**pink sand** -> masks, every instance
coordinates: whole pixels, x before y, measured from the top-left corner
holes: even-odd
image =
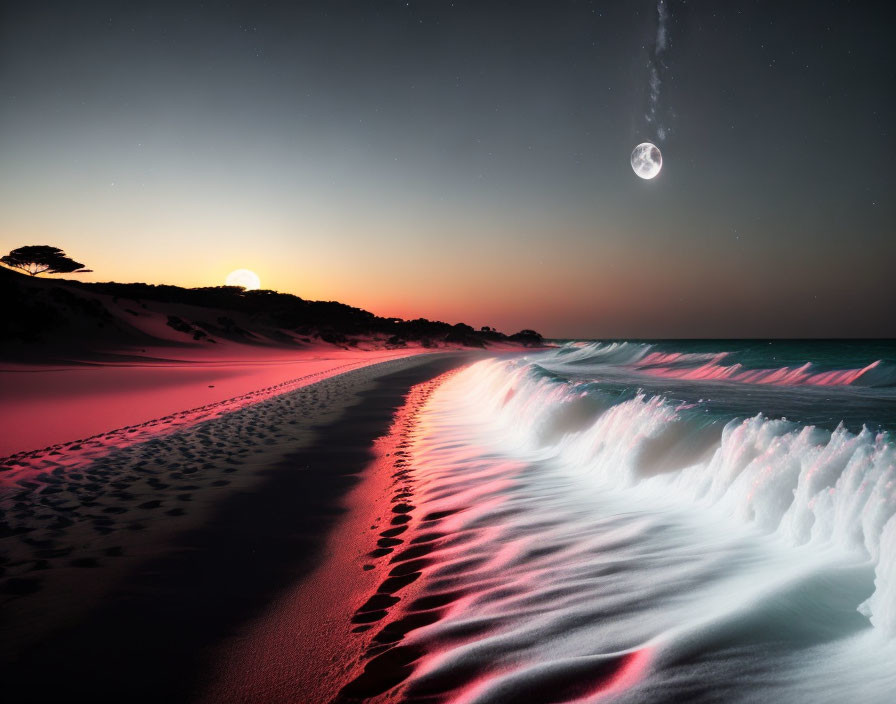
[[[231,344],[213,352],[184,349],[151,348],[146,359],[121,363],[93,363],[50,366],[3,364],[0,372],[0,457],[68,442],[178,413],[178,426],[208,417],[210,413],[188,413],[184,411],[214,409],[226,411],[365,365],[424,352],[422,348],[387,350],[344,350],[326,344],[305,349],[274,349]]]

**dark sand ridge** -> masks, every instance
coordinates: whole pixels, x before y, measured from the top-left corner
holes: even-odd
[[[341,514],[341,499],[370,458],[371,442],[386,431],[408,388],[461,363],[467,355],[449,354],[390,361],[332,378],[165,437],[116,451],[73,474],[48,472],[3,498],[3,633],[0,644],[6,701],[186,701],[203,682],[215,644],[234,633],[281,592],[308,572],[318,560],[325,535]]]
[[[375,457],[365,469],[359,482],[345,498],[346,513],[326,539],[323,558],[309,575],[288,589],[235,637],[225,640],[214,657],[214,670],[209,687],[199,699],[203,704],[331,702],[348,686],[364,697],[391,689],[408,671],[401,663],[392,668],[393,652],[401,656],[401,631],[421,626],[432,614],[406,613],[406,604],[419,605],[414,599],[420,573],[412,556],[429,546],[407,546],[407,536],[415,515],[415,472],[408,454],[419,428],[419,413],[435,389],[458,370],[452,370],[413,387],[396,413],[388,434],[375,441]]]

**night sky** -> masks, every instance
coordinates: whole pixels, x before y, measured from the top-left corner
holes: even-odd
[[[892,2],[666,1],[665,50],[657,53],[658,0],[605,2],[365,1],[311,3],[3,2],[0,20],[0,250],[30,244],[55,244],[95,270],[86,279],[217,286],[236,267],[257,271],[264,286],[313,299],[335,299],[382,314],[492,325],[510,332],[526,326],[556,337],[896,336],[896,229],[894,8]],[[664,169],[652,182],[636,178],[628,162],[634,145],[652,140],[663,150]],[[651,98],[650,74],[660,79]]]

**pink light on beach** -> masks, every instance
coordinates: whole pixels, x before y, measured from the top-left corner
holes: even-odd
[[[625,656],[621,667],[610,680],[602,685],[588,696],[606,696],[623,692],[632,688],[644,679],[651,657],[651,648],[643,647]]]
[[[403,357],[420,351],[412,349],[363,352],[312,349],[262,355],[236,357],[237,347],[228,348],[234,357],[161,363],[91,365],[45,369],[25,367],[0,370],[0,381],[19,396],[18,404],[0,406],[0,421],[8,431],[0,443],[0,458],[17,472],[3,474],[5,480],[52,466],[78,467],[119,448],[146,441],[237,410],[334,375],[375,362]]]

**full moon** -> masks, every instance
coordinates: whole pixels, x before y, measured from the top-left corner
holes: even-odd
[[[261,284],[258,275],[251,271],[246,269],[237,269],[228,274],[226,278],[226,285],[231,286],[240,286],[247,290],[255,290],[260,288]]]
[[[638,145],[633,151],[631,155],[631,165],[634,171],[640,178],[649,180],[654,178],[660,171],[662,167],[662,156],[658,147],[650,142],[646,142]]]

